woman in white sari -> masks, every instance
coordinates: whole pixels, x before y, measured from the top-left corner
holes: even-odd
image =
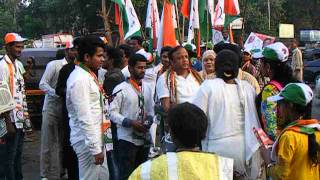
[[[209,50],[205,51],[202,57],[202,72],[201,70],[200,74],[204,80],[209,79],[214,79],[216,77],[215,74],[215,63],[216,53],[212,50]]]

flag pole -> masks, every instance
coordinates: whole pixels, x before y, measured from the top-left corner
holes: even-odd
[[[182,38],[182,42],[184,42],[184,39],[185,35],[184,37],[185,33],[184,31],[185,27],[185,18],[186,17],[182,16],[183,20],[182,18],[182,32],[181,36]]]
[[[206,11],[207,15],[206,17],[207,25],[207,29],[205,30],[207,30],[206,45],[206,50],[208,50],[209,36],[210,32],[210,28],[209,15],[209,9],[207,5],[207,13]]]
[[[181,41],[182,38],[181,37],[180,26],[179,13],[177,5],[177,0],[174,0],[174,4],[176,17],[177,24],[178,32],[179,43],[182,44]]]
[[[271,17],[270,19],[271,13],[270,4],[270,0],[268,0],[268,18],[269,30],[270,32],[271,26]]]

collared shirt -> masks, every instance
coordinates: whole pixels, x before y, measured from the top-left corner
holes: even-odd
[[[99,88],[95,82],[93,77],[89,73],[77,65],[72,73],[71,73],[67,82],[67,87],[66,102],[70,120],[69,124],[71,129],[70,139],[71,145],[72,145],[80,141],[85,141],[85,143],[88,147],[93,155],[101,153],[103,144],[102,139],[101,125],[104,117],[103,112],[103,105],[101,105]]]
[[[117,128],[118,138],[132,143],[138,146],[143,145],[144,141],[135,137],[133,128],[129,127],[124,127],[123,123],[125,119],[130,120],[137,120],[139,116],[139,102],[138,95],[136,91],[128,81],[124,81],[113,89],[113,93],[117,92],[121,90],[114,99],[110,105],[109,111],[110,113],[110,118],[113,122],[117,124]],[[142,83],[142,92],[144,97],[145,107],[144,112],[149,116],[154,116],[153,103],[154,105],[152,92],[147,84]]]
[[[128,65],[121,70],[121,71],[123,74],[125,78],[126,78],[130,77],[130,73],[128,69]]]
[[[192,100],[200,86],[199,82],[196,79],[192,74],[193,73],[189,73],[187,77],[185,78],[182,76],[180,76],[175,73],[174,78],[175,76],[176,82],[175,87],[177,90],[177,95],[176,93],[177,98],[177,102],[176,103],[178,104],[186,102],[192,102]],[[163,73],[159,78],[156,85],[156,89],[157,95],[159,99],[166,98],[170,98],[170,92],[167,81],[167,73]]]
[[[0,81],[5,81],[9,86],[13,97],[16,104],[16,108],[10,113],[11,120],[15,123],[17,129],[31,130],[31,125],[28,112],[27,103],[26,104],[25,86],[23,76],[25,72],[25,70],[21,62],[16,59],[14,65],[12,62],[8,56],[9,55],[5,55],[3,59],[0,62]],[[10,82],[10,73],[9,66],[11,66],[13,70],[13,82]]]
[[[59,74],[60,71],[63,66],[67,64],[67,62],[65,58],[64,59],[51,61],[47,64],[46,69],[41,79],[39,84],[39,88],[44,91],[46,95],[43,107],[43,110],[51,110],[52,108],[56,109],[58,105],[60,108],[62,104],[61,101],[59,97],[56,93],[55,89],[57,85]]]
[[[98,71],[98,80],[100,84],[103,84],[105,79],[105,75],[107,72],[107,70],[101,67]]]

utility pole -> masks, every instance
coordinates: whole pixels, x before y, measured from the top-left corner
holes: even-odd
[[[271,13],[270,4],[270,0],[268,0],[268,18],[269,28],[269,32],[271,28]]]

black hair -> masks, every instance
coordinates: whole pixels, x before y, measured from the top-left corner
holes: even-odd
[[[137,40],[138,44],[141,46],[142,46],[143,40],[144,39],[140,36],[134,36],[129,39],[131,40]]]
[[[173,138],[179,142],[184,148],[193,148],[197,147],[201,142],[201,140],[205,138],[208,125],[208,121],[207,117],[203,111],[195,105],[186,102],[175,106],[168,111],[168,117],[167,115],[168,122]]]
[[[225,81],[227,81],[235,78],[238,76],[239,68],[239,58],[237,54],[230,50],[226,49],[224,49],[217,54],[215,65],[216,73],[217,77],[222,79]],[[229,74],[231,76],[229,76],[225,74]]]
[[[313,165],[317,165],[320,164],[320,145],[317,143],[315,134],[314,133],[312,134],[308,134],[308,155],[311,160]]]
[[[299,82],[298,80],[293,77],[293,75],[291,67],[285,62],[276,62],[273,60],[268,59],[266,58],[262,58],[262,63],[269,64],[270,66],[271,71],[273,72],[273,76],[271,80],[275,80],[281,83],[282,83],[283,86],[287,85],[288,83],[292,83]]]
[[[83,37],[78,37],[74,39],[73,42],[73,46],[76,48],[78,48],[80,43],[81,43],[81,41]]]
[[[116,68],[121,68],[123,63],[123,55],[124,55],[122,51],[118,48],[108,47],[107,49],[106,47],[106,52],[108,57],[111,59],[113,59],[113,67]]]
[[[134,67],[137,63],[138,61],[143,62],[147,62],[147,61],[146,57],[140,54],[133,54],[129,59],[128,64],[129,66]]]
[[[169,60],[172,61],[173,59],[173,54],[179,50],[183,48],[184,50],[185,48],[184,47],[179,45],[180,46],[177,46],[171,49],[168,54]]]
[[[78,60],[83,63],[85,54],[89,54],[87,55],[92,56],[96,53],[97,48],[100,47],[104,49],[105,49],[105,46],[103,42],[99,37],[95,36],[86,36],[81,39],[81,40],[78,47],[79,58]]]
[[[230,50],[234,52],[238,57],[238,62],[239,60],[238,64],[240,68],[242,60],[242,54],[241,49],[238,45],[229,43],[218,43],[218,44],[214,46],[214,50],[217,55],[220,51],[225,50]]]
[[[125,57],[129,58],[134,52],[133,50],[129,45],[125,44],[121,44],[119,47],[119,49],[123,50],[124,52]]]
[[[317,142],[316,139],[315,134],[308,134],[308,155],[313,165],[315,165],[320,164],[320,146]],[[307,106],[297,105],[299,104],[293,104],[292,109],[293,112],[297,112],[299,115],[303,116],[303,119],[311,119],[312,111],[312,101],[308,103]]]
[[[166,52],[170,52],[173,48],[169,46],[166,46],[161,49],[161,54],[160,52],[161,55]]]
[[[58,51],[56,53],[56,59],[59,60],[65,58],[65,49],[58,49]]]

